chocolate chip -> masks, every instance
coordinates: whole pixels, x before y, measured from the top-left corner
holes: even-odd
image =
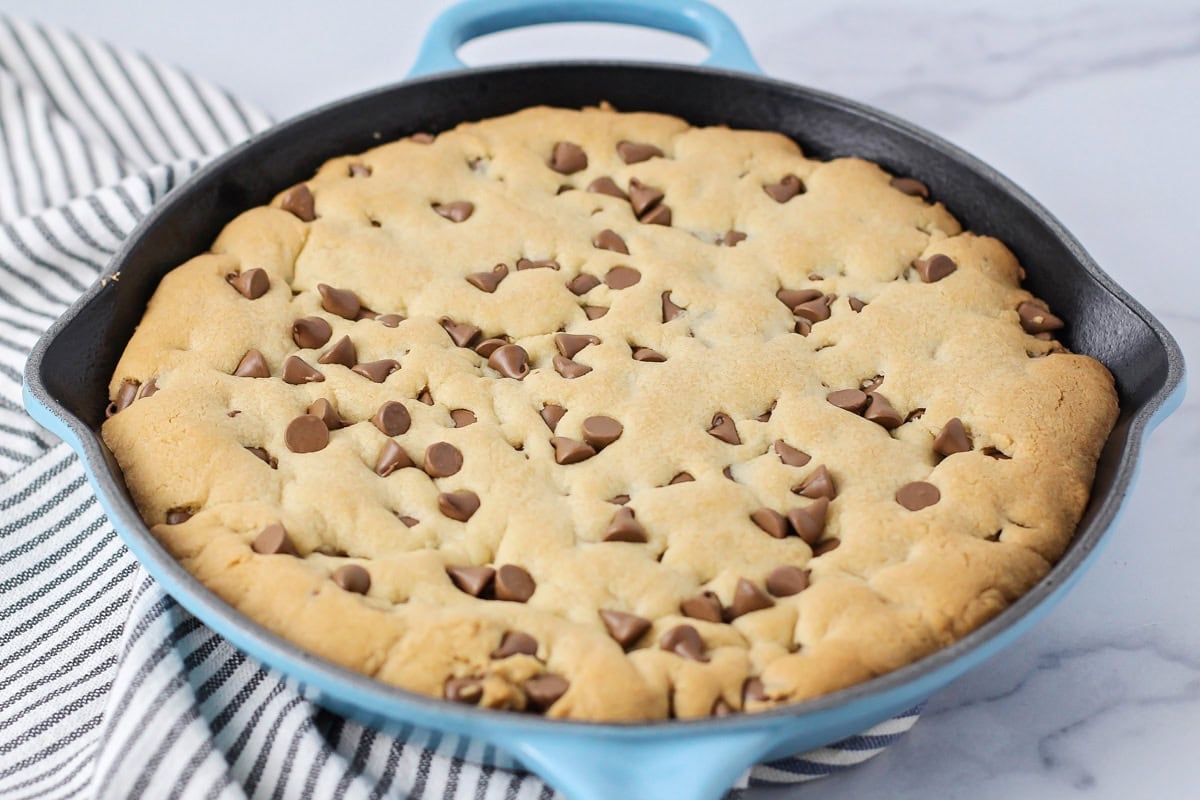
[[[472,214],[474,210],[474,204],[464,201],[457,201],[445,204],[439,203],[433,204],[433,209],[441,216],[455,223],[460,223],[468,219]]]
[[[825,497],[818,497],[815,501],[806,507],[793,509],[788,512],[788,518],[793,530],[800,539],[812,547],[819,541],[825,529],[827,514],[829,506],[829,499]]]
[[[638,347],[633,350],[632,355],[633,360],[650,363],[661,363],[667,361],[667,357],[655,350],[645,347]]]
[[[569,682],[560,675],[552,674],[542,674],[526,680],[523,687],[528,702],[533,709],[539,711],[546,711],[569,690]]]
[[[641,163],[654,157],[660,157],[664,155],[661,149],[651,144],[634,142],[623,140],[616,145],[616,149],[621,159],[627,164]]]
[[[927,259],[914,261],[913,266],[923,282],[928,283],[937,282],[953,273],[957,268],[956,262],[948,256],[941,254],[936,254]]]
[[[483,340],[474,347],[474,351],[483,358],[489,358],[494,351],[500,347],[512,343],[506,338],[500,338],[496,337]]]
[[[394,328],[404,321],[405,317],[399,314],[389,313],[376,317],[376,321],[388,328]]]
[[[729,230],[724,235],[717,243],[729,247],[733,247],[746,239],[748,235],[743,232],[735,230]]]
[[[624,239],[611,229],[605,229],[596,234],[591,240],[594,248],[616,252],[622,254],[628,254],[629,252]]]
[[[666,651],[672,652],[686,659],[706,663],[709,659],[705,652],[705,646],[703,640],[697,630],[690,625],[685,624],[671,628],[660,638],[660,648]]]
[[[559,263],[553,259],[545,259],[533,260],[526,258],[519,258],[516,264],[517,271],[533,269],[551,269],[556,271],[560,269]]]
[[[628,197],[610,177],[605,176],[597,178],[590,183],[587,188],[588,192],[602,194],[618,198],[622,200],[628,200]]]
[[[591,372],[593,367],[581,364],[560,354],[553,356],[552,361],[554,368],[559,374],[565,378],[570,379],[578,378]]]
[[[661,297],[662,319],[663,323],[669,322],[677,318],[683,314],[686,309],[675,304],[670,298],[671,292],[669,290],[662,293]]]
[[[929,188],[922,182],[913,178],[903,177],[893,177],[889,183],[892,187],[907,195],[920,197],[927,200],[929,196]]]
[[[981,452],[984,455],[997,460],[1011,460],[1011,456],[1010,456],[994,446],[990,446],[982,449]]]
[[[686,617],[698,619],[720,624],[723,620],[723,607],[718,597],[713,591],[703,591],[702,593],[686,599],[680,603],[680,611]]]
[[[417,132],[408,137],[411,141],[422,144],[432,144],[435,140],[435,135],[428,132]]]
[[[792,489],[793,492],[802,496],[814,499],[823,497],[832,501],[836,496],[836,489],[827,468],[823,465],[819,465],[816,469],[807,476],[802,482]]]
[[[348,170],[348,174],[350,178],[369,177],[372,173],[372,169],[370,166],[358,163],[349,164]]]
[[[718,412],[712,419],[711,427],[707,431],[710,435],[719,440],[732,445],[740,445],[741,441],[734,422],[728,415]]]
[[[610,636],[625,649],[636,643],[651,627],[650,620],[629,613],[613,610],[599,610],[599,614]]]
[[[467,490],[439,494],[437,500],[439,511],[448,518],[463,522],[467,522],[480,507],[480,499],[474,492]]]
[[[299,385],[316,382],[323,382],[325,378],[323,374],[310,365],[298,356],[289,356],[284,364],[282,377],[285,382],[292,385]]]
[[[868,395],[869,401],[864,416],[867,420],[877,423],[889,431],[903,424],[903,419],[885,396],[877,392],[872,392]]]
[[[256,349],[250,349],[243,356],[233,373],[234,376],[256,378],[270,378],[270,370],[261,352]]]
[[[722,469],[722,475],[727,479],[731,481],[736,481],[732,473],[732,465],[728,465]]]
[[[925,408],[915,408],[906,415],[905,422],[910,422],[914,420],[922,418],[926,410]]]
[[[827,395],[827,401],[836,407],[857,414],[862,414],[869,402],[869,398],[865,392],[857,389],[845,389],[832,392]]]
[[[669,206],[665,204],[659,204],[649,211],[639,217],[639,221],[644,224],[651,224],[669,226],[672,224],[672,212]]]
[[[466,323],[459,323],[447,316],[439,318],[439,323],[458,347],[469,347],[481,334],[480,328]]]
[[[836,549],[840,546],[841,540],[837,538],[832,538],[820,542],[813,550],[813,558],[822,556]]]
[[[602,307],[591,305],[586,305],[582,307],[585,315],[589,320],[596,320],[606,315],[609,310],[607,307]]]
[[[789,466],[800,467],[804,466],[811,460],[811,456],[804,452],[785,443],[781,438],[774,442],[773,446],[782,463]]]
[[[389,439],[381,446],[374,468],[374,472],[381,477],[386,477],[399,469],[414,467],[414,463],[400,445],[393,440]]]
[[[774,606],[774,601],[753,583],[745,578],[740,578],[737,584],[732,602],[726,611],[728,617],[731,621],[746,614]]]
[[[898,489],[895,495],[895,501],[910,511],[917,511],[940,502],[940,492],[936,486],[930,483],[922,481],[915,481],[904,485]]]
[[[849,305],[852,310],[857,313],[861,312],[863,308],[867,305],[867,303],[855,297],[851,296],[848,300]]]
[[[808,588],[810,581],[810,571],[789,565],[776,567],[767,577],[765,583],[768,592],[777,597],[786,597],[795,595]]]
[[[495,576],[495,571],[492,567],[482,566],[470,566],[466,567],[446,567],[446,572],[455,585],[462,591],[475,597],[480,597],[490,588]]]
[[[768,408],[761,414],[754,418],[755,420],[764,423],[769,421],[777,405],[777,401],[772,401]]]
[[[483,696],[483,682],[477,678],[469,677],[467,678],[451,678],[446,681],[443,692],[445,699],[455,702],[471,705],[477,705]]]
[[[777,183],[764,185],[763,190],[778,203],[785,203],[794,197],[805,192],[806,188],[800,178],[791,174],[787,174]]]
[[[507,344],[496,349],[488,358],[488,365],[505,377],[522,380],[529,374],[528,353],[519,345]]]
[[[943,456],[948,456],[958,453],[967,452],[972,449],[971,442],[960,419],[956,417],[949,420],[934,439],[933,446],[934,451]]]
[[[432,478],[442,478],[451,476],[459,472],[463,465],[463,457],[461,452],[451,444],[444,442],[438,442],[430,445],[426,450],[424,460],[424,470]]]
[[[525,603],[533,596],[537,584],[526,570],[518,566],[509,564],[498,568],[494,583],[495,596],[497,600]]]
[[[411,516],[405,515],[397,515],[397,517],[406,527],[411,528],[419,524],[419,520]]]
[[[139,385],[139,381],[129,380],[124,380],[119,388],[115,399],[106,410],[106,418],[124,410],[136,400]],[[243,363],[249,355],[247,352],[247,356],[243,358]],[[240,363],[237,370],[241,370]],[[238,375],[238,371],[235,371],[234,375]],[[262,377],[269,377],[269,373]],[[248,377],[261,377],[256,375]]]
[[[737,712],[723,697],[718,697],[714,702],[709,715],[716,717],[727,717]]]
[[[827,320],[830,316],[830,305],[829,296],[823,296],[800,304],[793,308],[793,313],[798,316],[807,321],[814,324],[821,321]]]
[[[577,296],[581,296],[597,286],[602,282],[595,276],[588,273],[581,273],[566,283],[566,286],[571,292]]]
[[[805,319],[797,320],[793,331],[798,334],[806,337],[811,333],[812,327],[812,323]]]
[[[869,395],[877,390],[881,386],[885,379],[884,375],[876,374],[872,378],[861,381],[859,387],[861,390]]]
[[[462,428],[474,424],[477,420],[476,415],[471,411],[467,409],[452,409],[449,413],[455,428]]]
[[[386,401],[380,407],[376,413],[370,420],[373,425],[387,436],[401,435],[409,430],[411,423],[411,417],[407,409],[402,403],[395,401]]]
[[[526,655],[536,657],[538,648],[537,640],[529,634],[519,631],[509,631],[504,634],[498,647],[490,654],[490,658],[497,660],[504,659],[516,655]]]
[[[434,400],[427,385],[418,393],[417,400],[423,404],[431,406],[434,405]]]
[[[277,469],[277,460],[273,458],[265,448],[250,446],[244,448],[253,455],[265,463],[273,469]]]
[[[742,693],[743,701],[743,706],[750,702],[762,702],[768,699],[765,692],[763,681],[758,678],[747,678],[743,685]]]
[[[552,404],[545,404],[540,412],[541,417],[549,429],[553,432],[561,418],[566,414],[566,409],[560,405]]]
[[[751,513],[750,518],[758,527],[773,537],[779,539],[785,538],[789,532],[788,521],[781,513],[768,508],[761,508]]]
[[[263,529],[256,537],[251,546],[256,553],[266,555],[276,554],[299,555],[292,543],[284,526],[277,522]]]
[[[371,583],[370,575],[366,569],[356,564],[346,564],[335,570],[331,577],[334,583],[347,592],[365,595],[369,590]]]
[[[644,528],[635,518],[635,512],[630,508],[623,506],[616,512],[609,525],[603,540],[607,542],[621,542],[644,543],[649,540]]]
[[[285,433],[285,443],[289,450],[295,453],[310,453],[319,451],[325,448],[329,442],[329,430],[318,416],[306,414],[297,417],[288,424]]]
[[[657,188],[643,184],[636,179],[631,179],[629,187],[629,198],[633,211],[639,219],[662,201],[665,196],[663,192]]]
[[[1065,323],[1051,312],[1032,302],[1022,302],[1017,309],[1021,326],[1025,332],[1034,335],[1043,334],[1064,328]]]
[[[794,313],[796,308],[803,304],[823,297],[823,293],[818,290],[812,289],[802,289],[798,290],[780,289],[776,294],[777,298]]]
[[[285,211],[290,212],[302,221],[307,222],[313,221],[316,217],[313,196],[307,184],[301,183],[288,189],[282,196],[280,200],[280,208]]]
[[[319,398],[307,407],[306,413],[321,418],[326,427],[331,431],[339,429],[345,426],[345,422],[340,419],[333,406],[327,399]]]
[[[350,368],[354,367],[357,362],[357,355],[355,346],[349,336],[344,336],[317,359],[320,364],[338,364]]]
[[[353,372],[376,383],[383,383],[389,375],[401,368],[400,363],[392,359],[383,359],[375,361],[357,364],[352,368]]]
[[[243,296],[251,300],[257,299],[266,293],[270,287],[270,281],[266,272],[258,267],[238,273],[232,273],[226,276],[226,280]]]
[[[562,141],[555,143],[549,163],[551,169],[558,173],[568,175],[587,169],[588,161],[586,154],[580,146],[571,142]]]
[[[689,482],[694,482],[696,478],[690,473],[685,471],[675,474],[668,483],[668,485],[674,485]]]
[[[611,498],[606,502],[616,505],[626,505],[630,500],[630,496],[627,494],[620,494]]]
[[[555,450],[555,460],[557,464],[564,465],[579,463],[596,455],[596,450],[584,442],[564,437],[552,437],[550,441]]]
[[[151,378],[147,383],[142,386],[141,390],[138,394],[138,399],[144,399],[152,396],[158,392],[158,388],[156,382],[156,378]]]
[[[556,347],[561,354],[568,359],[572,359],[579,351],[588,346],[601,343],[600,339],[593,335],[585,335],[562,333],[557,333],[554,338]]]
[[[324,346],[332,336],[332,328],[327,321],[319,317],[304,317],[295,320],[292,326],[292,337],[298,348],[313,349]]]
[[[165,524],[172,525],[182,524],[187,521],[193,516],[192,512],[186,509],[177,508],[168,510],[165,515]]]
[[[473,273],[465,277],[470,284],[487,293],[494,293],[501,281],[507,277],[509,270],[505,264],[501,263],[493,267],[491,271]]]
[[[583,436],[585,441],[597,449],[602,449],[619,439],[623,432],[623,425],[616,420],[606,416],[591,416],[584,420],[582,427]]]
[[[356,294],[349,290],[339,289],[320,283],[317,288],[322,298],[322,308],[328,312],[349,320],[356,320],[362,308],[361,302]]]
[[[635,285],[641,280],[641,274],[638,270],[625,266],[618,266],[609,270],[605,276],[605,282],[612,290],[621,290]]]

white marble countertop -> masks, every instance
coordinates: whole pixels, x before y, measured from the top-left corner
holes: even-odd
[[[767,74],[859,99],[930,128],[1005,172],[1057,214],[1108,272],[1164,321],[1200,370],[1197,256],[1200,252],[1200,163],[1196,147],[1200,118],[1200,4],[1011,1],[1005,4],[913,2],[847,6],[832,1],[717,0],[740,25]],[[1200,393],[1196,393],[1149,439],[1140,480],[1099,561],[1067,599],[1018,644],[934,697],[914,731],[886,753],[848,774],[767,796],[842,798],[969,798],[976,800],[1085,796],[1100,799],[1200,797],[1200,601],[1200,536],[1192,526],[1200,516]],[[334,5],[313,0],[214,0],[185,4],[110,0],[104,12],[72,0],[0,0],[0,11],[63,26],[144,51],[217,82],[280,117],[402,77],[429,22],[447,2],[344,0]],[[498,35],[464,50],[473,63],[589,56],[699,61],[701,47],[664,35],[574,26]]]

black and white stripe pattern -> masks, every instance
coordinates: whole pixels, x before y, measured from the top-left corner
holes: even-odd
[[[177,605],[143,572],[108,524],[71,450],[34,424],[21,409],[20,378],[27,352],[40,334],[100,273],[123,239],[151,206],[207,158],[269,124],[260,112],[167,66],[95,41],[0,17],[0,798],[284,798],[288,797],[546,799],[554,793],[535,777],[480,763],[504,763],[493,749],[434,734],[385,735],[339,718],[307,701],[293,682],[246,658]],[[916,721],[915,711],[832,748],[758,768],[747,777],[750,785],[792,783],[847,768],[881,751]]]

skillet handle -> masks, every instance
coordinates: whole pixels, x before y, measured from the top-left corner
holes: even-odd
[[[455,54],[463,44],[478,37],[505,30],[546,23],[575,22],[600,22],[629,24],[682,34],[706,45],[711,52],[703,65],[757,74],[761,71],[739,30],[727,15],[703,0],[464,0],[440,14],[428,30],[408,78],[468,68]]]

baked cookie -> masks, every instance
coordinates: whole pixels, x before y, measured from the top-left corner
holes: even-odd
[[[1064,552],[1087,501],[1096,461],[1117,412],[1112,378],[1099,362],[1066,352],[1052,336],[1064,323],[1020,286],[1021,266],[1000,241],[966,232],[920,182],[858,159],[809,160],[790,139],[771,133],[699,127],[660,114],[536,108],[328,161],[313,178],[231,221],[210,249],[165,275],[114,374],[104,438],[122,467],[131,495],[154,534],[204,585],[252,619],[323,658],[409,690],[467,703],[587,720],[639,720],[751,711],[817,696],[896,669],[962,637],[1027,592]]]

